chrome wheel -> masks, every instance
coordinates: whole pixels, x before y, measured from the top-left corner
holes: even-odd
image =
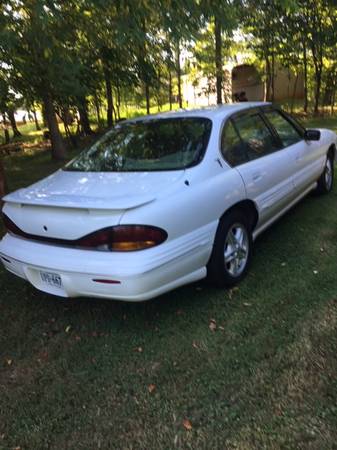
[[[327,190],[330,190],[332,185],[333,175],[332,167],[332,163],[330,158],[328,158],[326,162],[325,170],[324,174],[325,180],[325,182]]]
[[[248,260],[249,248],[249,239],[247,231],[245,227],[242,224],[236,223],[230,227],[225,240],[224,251],[224,262],[226,271],[233,277],[237,277],[241,275],[245,268]]]

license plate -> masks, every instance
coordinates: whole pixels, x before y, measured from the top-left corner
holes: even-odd
[[[45,283],[55,287],[61,288],[62,287],[62,283],[60,275],[54,273],[46,272],[40,272],[40,276],[42,281]]]

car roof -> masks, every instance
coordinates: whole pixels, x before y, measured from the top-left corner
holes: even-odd
[[[211,106],[201,108],[197,109],[182,109],[160,113],[142,116],[134,119],[128,120],[128,122],[144,121],[156,119],[172,118],[195,117],[202,117],[212,119],[210,120],[222,119],[234,113],[242,111],[246,109],[271,105],[271,102],[239,102],[237,103],[230,103],[221,105]]]

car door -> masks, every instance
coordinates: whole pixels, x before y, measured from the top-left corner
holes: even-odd
[[[314,182],[318,179],[323,169],[325,160],[320,151],[320,144],[316,141],[306,141],[304,138],[304,130],[298,125],[286,114],[278,110],[272,109],[264,110],[264,115],[271,124],[281,140],[283,148],[287,148],[292,156],[293,164],[296,169],[294,173],[294,187],[297,195],[304,191]]]
[[[259,110],[252,110],[232,117],[225,125],[222,132],[221,149],[224,159],[239,172],[244,182],[248,198],[254,201],[259,211],[259,225],[263,225],[286,206],[295,197],[293,180],[295,171],[292,154],[288,149],[284,149],[278,137],[267,123]]]

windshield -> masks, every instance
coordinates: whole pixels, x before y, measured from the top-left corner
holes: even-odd
[[[158,119],[130,122],[119,124],[67,165],[64,170],[71,171],[102,172],[178,170],[198,164],[201,160],[208,144],[212,126],[211,119],[194,117],[192,118],[178,118]]]

